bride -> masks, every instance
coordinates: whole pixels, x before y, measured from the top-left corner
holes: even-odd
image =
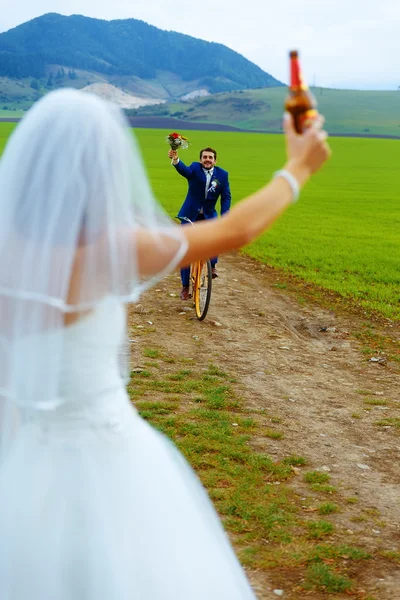
[[[269,184],[235,206],[226,217],[187,228],[173,224],[154,200],[137,147],[119,110],[94,96],[73,90],[54,91],[35,104],[12,135],[0,163],[0,443],[0,600],[254,600],[253,592],[235,556],[212,505],[192,470],[172,444],[140,418],[125,390],[124,366],[119,359],[126,332],[126,303],[137,301],[142,291],[179,266],[244,245],[265,230],[292,201],[311,174],[320,168],[330,154],[321,126],[300,136],[295,133],[290,119],[285,121],[288,162]]]

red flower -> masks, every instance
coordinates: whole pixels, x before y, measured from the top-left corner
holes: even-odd
[[[172,132],[166,137],[166,141],[170,146],[172,150],[184,149],[188,148],[189,144],[189,140],[184,136],[183,136],[179,133],[176,132]]]

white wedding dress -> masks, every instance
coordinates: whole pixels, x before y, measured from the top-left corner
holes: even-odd
[[[0,600],[251,600],[255,597],[235,556],[212,505],[193,472],[173,445],[140,417],[130,401],[119,373],[118,350],[125,331],[125,308],[115,300],[106,299],[91,314],[65,329],[63,363],[57,407],[52,410],[24,411],[17,433],[0,469]],[[35,344],[39,354],[42,341],[38,339],[24,340],[23,344]]]

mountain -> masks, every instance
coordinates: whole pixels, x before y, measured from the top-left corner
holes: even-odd
[[[79,87],[97,83],[108,83],[130,93],[149,98],[164,100],[177,99],[192,92],[204,94],[243,89],[284,85],[236,52],[221,44],[208,42],[171,31],[165,31],[135,19],[107,21],[76,15],[67,17],[54,13],[49,13],[25,23],[0,35],[0,76],[13,81],[20,80],[29,88],[33,81],[33,96],[37,96],[54,87],[67,84]],[[0,101],[8,101],[3,90]]]

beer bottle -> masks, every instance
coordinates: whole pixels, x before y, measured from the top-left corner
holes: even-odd
[[[285,102],[285,110],[293,116],[295,128],[298,133],[302,133],[307,127],[311,126],[317,115],[317,104],[315,99],[303,79],[300,67],[298,51],[294,50],[289,52],[290,62],[290,81],[289,92]]]

